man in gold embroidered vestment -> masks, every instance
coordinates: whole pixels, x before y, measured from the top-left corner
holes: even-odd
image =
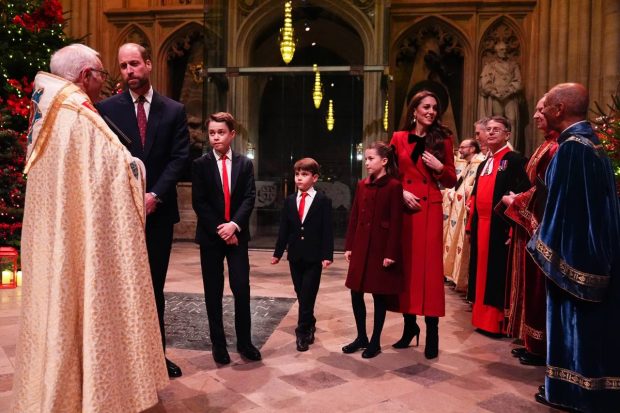
[[[158,403],[157,390],[168,384],[150,278],[144,233],[144,178],[141,164],[130,155],[93,107],[93,101],[97,99],[106,76],[97,52],[83,45],[75,44],[59,50],[51,57],[51,73],[40,72],[35,79],[25,172],[28,173],[22,241],[22,266],[24,275],[21,326],[17,349],[12,412],[79,412],[132,413],[144,410]]]

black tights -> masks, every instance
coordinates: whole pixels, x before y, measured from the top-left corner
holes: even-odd
[[[380,347],[380,338],[386,315],[386,299],[385,295],[379,294],[372,294],[374,301],[374,319],[372,336],[370,342],[372,346]],[[363,339],[367,339],[366,324],[366,308],[364,300],[364,293],[361,292],[351,291],[352,306],[357,329],[357,338]]]

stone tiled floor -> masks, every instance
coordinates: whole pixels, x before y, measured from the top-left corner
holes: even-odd
[[[400,337],[402,321],[401,315],[388,313],[382,339],[383,353],[373,359],[363,360],[360,353],[345,356],[339,349],[355,337],[355,331],[348,290],[344,286],[346,264],[342,255],[336,255],[334,264],[324,272],[316,307],[317,327],[316,342],[307,353],[296,352],[294,330],[297,314],[296,301],[262,346],[263,362],[246,363],[234,351],[235,337],[228,336],[232,364],[217,368],[209,351],[168,348],[168,356],[183,369],[183,377],[172,380],[160,395],[161,402],[148,413],[215,412],[329,411],[334,412],[494,412],[498,413],[555,411],[534,403],[533,396],[543,377],[543,367],[524,367],[509,355],[513,345],[511,339],[493,339],[477,333],[472,328],[468,308],[459,295],[446,288],[447,315],[440,322],[440,353],[438,359],[429,361],[424,358],[424,327],[420,339],[420,346],[401,350],[394,349],[389,345]],[[10,401],[21,291],[17,290],[0,290],[0,412],[7,411]],[[270,265],[270,252],[252,251],[250,255],[252,296],[294,298],[286,261],[274,266]],[[198,248],[192,243],[179,243],[174,245],[166,289],[167,293],[202,293]]]

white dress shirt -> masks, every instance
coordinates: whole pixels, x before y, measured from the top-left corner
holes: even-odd
[[[149,115],[151,102],[152,102],[153,94],[153,90],[152,85],[144,96],[145,97],[145,101],[143,104],[147,120]],[[137,117],[138,100],[140,95],[137,94],[130,89],[129,90],[131,97],[134,104],[134,109]]]

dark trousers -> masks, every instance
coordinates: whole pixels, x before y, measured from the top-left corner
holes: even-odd
[[[173,236],[173,224],[154,222],[147,219],[145,234],[153,287],[159,322],[161,337],[164,350],[166,346],[165,337],[164,317],[165,307],[164,288],[169,262]]]
[[[229,282],[234,298],[235,320],[235,328],[237,339],[237,346],[243,346],[251,343],[250,289],[249,280],[249,261],[247,243],[240,242],[238,246],[226,245],[223,241],[216,244],[200,245],[201,266],[211,341],[213,346],[225,347],[226,343],[222,315],[222,302],[224,283],[224,257],[227,261],[229,273]]]
[[[300,335],[308,334],[315,327],[316,319],[314,316],[314,308],[319,288],[322,270],[322,264],[320,261],[316,262],[308,262],[302,260],[298,261],[289,261],[290,270],[295,292],[299,303],[298,323],[295,334]]]

